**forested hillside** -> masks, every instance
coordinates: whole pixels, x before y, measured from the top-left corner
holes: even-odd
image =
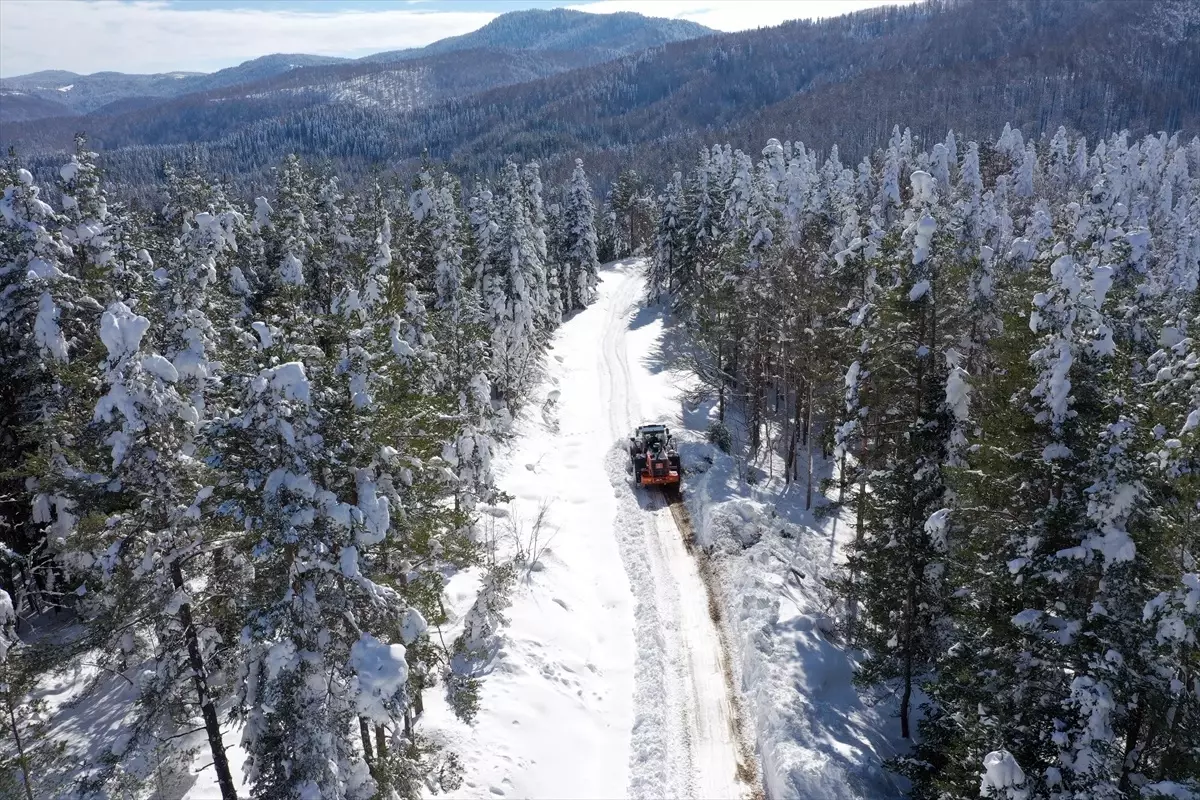
[[[365,57],[360,61],[379,62],[416,58],[437,54],[488,49],[564,52],[569,51],[579,53],[590,63],[607,60],[671,42],[696,38],[716,32],[701,25],[685,20],[650,17],[628,12],[608,14],[596,14],[560,8],[517,11],[503,14],[476,31],[459,36],[449,37],[421,48],[380,53]]]
[[[138,185],[151,185],[162,162],[196,153],[215,170],[232,177],[257,176],[289,152],[330,159],[351,176],[366,174],[377,168],[411,170],[425,152],[469,174],[494,174],[506,157],[539,159],[552,176],[564,177],[575,154],[585,154],[606,186],[625,167],[663,181],[678,162],[677,152],[698,148],[715,130],[723,130],[734,144],[747,147],[772,135],[799,135],[819,150],[837,143],[845,156],[860,157],[885,142],[894,124],[920,118],[913,132],[923,142],[950,126],[982,139],[1009,121],[1028,137],[1040,137],[1063,125],[1088,136],[1197,129],[1200,109],[1200,21],[1194,4],[1177,0],[1083,0],[1069,3],[985,2],[978,0],[933,0],[916,6],[883,8],[816,22],[799,21],[768,29],[675,42],[607,63],[571,61],[589,51],[557,56],[558,64],[541,66],[554,50],[525,54],[539,64],[523,72],[504,55],[481,53],[483,76],[462,77],[463,58],[431,62],[415,76],[416,61],[377,75],[362,74],[303,90],[268,84],[261,90],[175,101],[175,105],[89,119],[86,128],[116,171]],[[0,127],[0,140],[29,155],[67,147],[80,121],[18,123]],[[394,87],[384,90],[356,89],[357,81]]]
[[[252,85],[285,74],[287,86],[330,84],[346,78],[378,71],[379,65],[465,51],[489,51],[492,57],[516,53],[546,53],[545,67],[527,72],[520,80],[530,80],[570,67],[599,63],[664,43],[703,36],[714,32],[692,22],[649,17],[631,13],[599,15],[564,9],[532,10],[505,13],[475,32],[441,40],[425,47],[377,53],[356,60],[304,54],[270,54],[210,74],[181,72],[141,75],[107,72],[83,75],[57,69],[0,79],[0,122],[93,114],[102,117],[184,96]],[[463,80],[470,81],[470,71],[490,71],[479,63],[479,52],[468,57],[476,70],[460,70]],[[338,63],[358,68],[347,71],[321,69]],[[503,84],[503,80],[478,82],[476,90]],[[528,58],[538,64],[544,59]]]
[[[7,142],[19,152],[55,151],[67,146],[81,126],[96,130],[110,148],[125,148],[153,159],[161,148],[140,145],[171,146],[180,153],[211,160],[214,155],[203,143],[246,134],[264,146],[276,136],[270,123],[289,119],[304,127],[314,148],[320,148],[320,140],[336,134],[346,154],[365,153],[377,134],[369,126],[352,131],[341,126],[352,121],[344,116],[348,108],[369,115],[393,115],[504,85],[525,82],[590,63],[588,53],[479,50],[465,56],[455,53],[382,65],[353,63],[317,69],[298,69],[242,85],[158,102],[130,99],[119,102],[110,114],[101,112],[84,120],[74,117],[39,120],[10,128],[13,138]],[[233,174],[248,175],[252,166],[263,172],[270,164],[249,162]]]
[[[58,70],[53,70],[0,79],[0,94],[6,107],[16,99],[35,98],[62,106],[61,113],[41,115],[47,117],[103,111],[121,107],[118,103],[133,101],[143,104],[187,94],[213,90],[263,79],[300,68],[340,63],[346,59],[300,54],[274,54],[257,58],[210,74],[182,72],[142,75],[107,72],[84,75]],[[8,121],[10,117],[7,108],[0,111],[0,120]]]

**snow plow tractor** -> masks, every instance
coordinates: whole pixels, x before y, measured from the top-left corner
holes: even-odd
[[[678,487],[682,472],[680,458],[674,439],[665,425],[658,424],[640,426],[631,438],[629,449],[635,481],[639,485]]]

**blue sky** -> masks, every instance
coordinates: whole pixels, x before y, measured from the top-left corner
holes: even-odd
[[[778,24],[789,19],[827,17],[875,6],[912,0],[221,0],[219,0],[0,0],[0,78],[48,69],[62,69],[83,74],[108,70],[125,72],[214,71],[268,53],[303,53],[355,57],[381,51],[421,46],[439,39],[476,30],[503,12],[528,8],[568,7],[593,13],[633,11],[652,16],[686,19],[726,32]]]

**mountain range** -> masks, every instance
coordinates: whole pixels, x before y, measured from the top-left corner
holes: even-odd
[[[443,39],[424,47],[383,52],[356,59],[300,54],[271,54],[209,74],[180,71],[147,75],[106,72],[84,75],[56,69],[0,79],[0,122],[27,121],[52,117],[91,114],[108,115],[179,97],[251,84],[294,72],[293,81],[309,85],[336,80],[347,72],[312,69],[347,64],[355,77],[399,61],[414,61],[464,51],[547,53],[545,67],[533,69],[526,77],[550,73],[566,64],[573,66],[600,62],[658,45],[715,33],[710,29],[689,21],[648,17],[632,13],[598,15],[563,9],[517,11],[503,14],[476,31]]]
[[[837,142],[844,158],[861,158],[886,140],[894,125],[909,126],[920,141],[943,136],[948,128],[985,141],[1009,122],[1034,139],[1063,126],[1092,138],[1116,132],[1200,131],[1200,5],[1189,0],[929,0],[916,6],[884,7],[816,22],[800,21],[742,33],[718,34],[700,26],[630,14],[596,15],[563,10],[514,12],[499,17],[479,31],[409,51],[397,51],[354,61],[290,67],[299,56],[269,56],[232,69],[253,77],[240,82],[230,72],[169,78],[180,83],[207,79],[208,88],[168,97],[126,94],[84,115],[0,123],[0,140],[36,164],[54,162],[81,128],[133,187],[153,184],[163,161],[195,157],[237,184],[258,183],[287,152],[330,161],[351,178],[386,167],[403,171],[426,157],[448,161],[462,174],[491,174],[506,157],[542,160],[547,175],[558,180],[579,155],[602,185],[630,166],[659,181],[697,148],[718,140],[757,150],[769,136],[793,138],[824,151]]]

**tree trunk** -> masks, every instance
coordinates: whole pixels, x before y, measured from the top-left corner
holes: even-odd
[[[198,704],[201,710],[222,800],[236,800],[237,796],[222,738],[216,708],[208,690],[206,669],[191,611],[190,603],[185,602],[180,605],[179,615],[187,645],[190,665]],[[170,567],[173,584],[178,591],[185,587],[179,560],[173,560]]]
[[[718,344],[717,353],[717,361],[716,365],[718,388],[718,418],[721,423],[725,423],[725,398],[726,384],[723,361],[724,349],[722,344]]]
[[[375,731],[375,738],[377,758],[381,763],[385,760],[387,755],[386,736],[385,726],[381,725],[377,725]]]
[[[797,455],[797,441],[799,433],[799,404],[797,399],[796,420],[789,432],[789,441],[786,464],[785,475],[785,481],[790,484],[795,476],[795,467]]]
[[[748,392],[747,400],[753,403],[749,410],[750,424],[750,454],[752,458],[756,458],[762,446],[762,430],[763,424],[760,392],[755,389]],[[751,394],[754,399],[751,401]]]
[[[35,614],[41,614],[44,610],[37,581],[36,574],[32,566],[28,562],[21,566],[22,581],[24,585],[23,592],[29,599],[32,608]]]
[[[903,630],[905,653],[904,657],[903,690],[900,706],[901,734],[904,739],[910,739],[909,719],[914,667],[913,646],[913,636],[915,625],[916,601],[916,587],[918,570],[910,551],[909,558],[910,564],[907,585]],[[910,541],[913,534],[909,531]]]
[[[1165,737],[1166,745],[1159,759],[1156,780],[1162,780],[1180,766],[1188,756],[1187,737],[1178,735],[1177,728],[1179,705],[1176,699],[1167,711],[1161,726],[1160,736]],[[1181,663],[1185,664],[1192,663],[1191,648],[1185,643],[1182,648]],[[1184,685],[1191,685],[1194,679],[1187,671],[1180,677]]]
[[[9,713],[11,730],[18,754],[17,764],[18,762],[22,775],[22,780],[27,800],[34,800],[28,768],[29,767],[19,727],[15,715],[15,711],[11,693],[11,684],[6,680],[5,698]]]
[[[1139,702],[1128,724],[1120,778],[1118,789],[1128,794],[1132,794],[1131,775],[1136,770],[1139,752],[1141,748],[1140,737],[1144,714],[1144,704]]]
[[[865,521],[865,507],[866,499],[865,480],[866,476],[865,459],[865,448],[866,430],[864,425],[863,432],[859,439],[859,487],[856,499],[856,511],[855,552],[860,551]],[[852,566],[849,580],[851,588],[850,597],[848,605],[848,620],[850,644],[854,645],[857,625],[858,605],[855,587],[858,575],[856,568]]]
[[[838,504],[839,514],[844,505],[846,484],[845,480],[846,456],[843,449],[840,459],[838,474],[838,485],[839,489]]]
[[[370,728],[369,724],[366,718],[361,716],[358,718],[363,749],[364,758],[373,777],[375,774],[375,760],[372,746]]]
[[[811,428],[812,420],[812,381],[807,381],[807,396],[805,408],[804,430],[806,450],[807,474],[807,480],[805,510],[811,510],[813,489],[813,461]]]

